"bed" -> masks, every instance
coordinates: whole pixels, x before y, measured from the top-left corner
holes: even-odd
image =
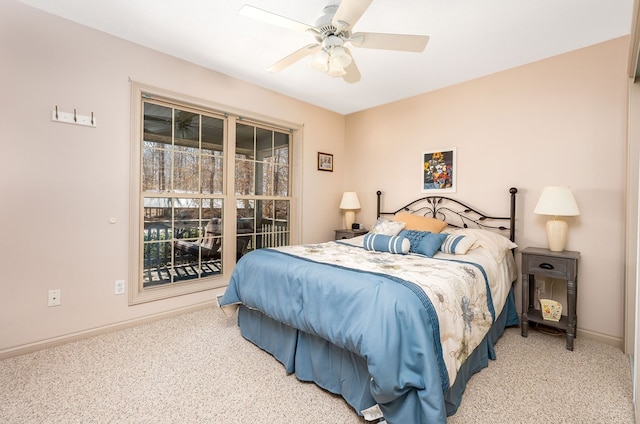
[[[381,192],[377,193],[377,222],[368,234],[351,239],[322,243],[255,250],[242,257],[235,268],[225,293],[217,301],[227,316],[236,315],[242,336],[271,354],[302,381],[311,381],[330,392],[341,395],[365,420],[391,423],[446,423],[446,417],[455,414],[469,378],[488,365],[488,359],[495,359],[494,346],[506,327],[519,325],[512,288],[517,276],[514,255],[516,188],[510,188],[510,216],[498,217],[488,216],[460,201],[440,195],[423,197],[389,213],[381,211]]]

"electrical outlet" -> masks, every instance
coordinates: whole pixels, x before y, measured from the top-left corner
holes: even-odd
[[[55,306],[59,306],[61,303],[61,289],[52,289],[54,290],[49,290],[48,295],[48,306],[50,307]]]
[[[125,293],[125,280],[116,280],[115,283],[115,291],[114,289],[115,295],[120,295]]]

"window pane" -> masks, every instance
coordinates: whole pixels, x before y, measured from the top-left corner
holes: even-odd
[[[163,284],[171,281],[170,273],[172,264],[172,250],[173,230],[171,214],[171,199],[163,198],[144,198],[144,231],[143,258],[143,284],[145,287],[149,285]]]
[[[172,109],[167,107],[149,103],[144,103],[144,110],[143,134],[142,157],[143,162],[142,177],[142,191],[163,192],[170,190],[171,167],[172,159],[171,155],[172,147]]]
[[[275,203],[275,221],[277,225],[289,231],[290,213],[290,201],[286,200],[277,200],[273,203]]]
[[[276,165],[274,168],[274,191],[273,195],[281,197],[288,197],[289,193],[289,167],[285,165]]]
[[[165,192],[169,190],[170,186],[171,166],[172,160],[170,151],[152,148],[153,144],[145,142],[143,146],[142,158],[143,162],[142,171],[142,190],[150,192]]]
[[[256,167],[258,172],[256,174],[255,191],[257,195],[263,195],[272,196],[274,191],[273,187],[274,179],[274,167],[271,161],[271,156],[264,162],[257,162]]]
[[[239,219],[255,219],[255,210],[256,200],[248,199],[240,199],[236,201],[236,214]]]
[[[195,113],[181,110],[175,110],[174,121],[174,144],[177,146],[181,146],[190,147],[198,149],[199,148],[200,130],[200,115]]]
[[[273,148],[272,144],[273,131],[263,129],[259,128],[256,128],[256,148],[257,160],[261,161],[268,157],[272,157]]]
[[[181,193],[199,193],[199,155],[195,154],[175,152],[174,157],[174,164],[173,168],[174,172],[173,183],[173,191]]]
[[[202,194],[223,194],[223,178],[224,174],[223,169],[223,156],[204,156],[201,158],[202,168]]]
[[[224,139],[224,120],[217,118],[203,115],[201,118],[202,122],[201,135],[203,154],[213,155],[216,154],[221,155],[223,151]]]
[[[223,194],[224,160],[223,150],[224,142],[224,122],[222,119],[206,116],[202,116],[202,138],[201,177],[202,184],[201,189],[203,194]]]
[[[238,195],[251,195],[255,194],[254,179],[254,166],[255,162],[251,161],[243,160],[236,160],[235,179],[235,193]]]
[[[255,209],[256,201],[251,199],[240,199],[236,201],[236,214],[237,218],[236,229],[236,261],[245,254],[254,248],[255,232],[256,228]]]
[[[167,107],[151,103],[144,103],[143,133],[143,141],[156,144],[154,147],[159,148],[164,146],[161,145],[172,145],[172,109]]]
[[[143,286],[147,287],[171,282],[171,243],[167,242],[153,242],[144,244],[144,259],[143,282]]]
[[[203,219],[207,220],[211,218],[218,218],[222,219],[223,215],[223,199],[218,198],[216,199],[203,199],[202,204],[202,215]]]
[[[236,124],[236,158],[255,159],[254,150],[255,145],[254,140],[255,139],[254,134],[255,127],[242,124]]]
[[[150,240],[160,240],[169,238],[171,237],[161,237],[157,232],[166,228],[166,229],[171,230],[171,211],[172,203],[171,199],[158,197],[149,197],[144,199],[144,219],[145,241]],[[156,232],[147,234],[147,230]]]
[[[191,241],[195,241],[201,236],[200,211],[200,199],[190,198],[181,198],[179,199],[175,199],[174,212],[174,230],[175,238],[180,239],[186,239]]]
[[[274,154],[277,163],[285,164],[289,164],[289,134],[276,132],[274,134]]]

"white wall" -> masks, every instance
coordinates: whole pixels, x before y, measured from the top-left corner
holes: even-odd
[[[519,187],[517,240],[521,247],[544,244],[544,220],[531,212],[544,185],[563,184],[572,186],[583,214],[570,222],[569,249],[582,251],[577,309],[579,330],[620,341],[623,316],[624,179],[627,37],[421,96],[344,117],[115,38],[10,1],[0,2],[0,67],[2,150],[0,157],[0,217],[3,239],[0,249],[3,294],[0,298],[0,357],[25,347],[212,301],[215,293],[203,292],[129,308],[126,297],[113,295],[114,280],[127,277],[130,116],[129,79],[303,126],[302,242],[330,240],[343,219],[337,207],[343,190],[357,190],[363,207],[356,219],[369,226],[375,218],[375,190],[384,190],[386,207],[398,207],[419,195],[420,152],[431,148],[458,147],[458,196],[495,215],[508,212],[508,187]],[[50,112],[57,104],[64,112],[76,108],[80,114],[95,113],[99,126],[94,129],[50,122]],[[317,151],[334,153],[334,173],[316,171]],[[49,288],[62,288],[62,306],[53,309],[45,305]],[[107,223],[113,216],[118,222],[114,225]]]
[[[1,1],[0,6],[0,127],[2,131],[0,161],[0,221],[2,230],[1,259],[3,270],[0,301],[0,355],[20,347],[195,305],[214,300],[214,293],[209,291],[131,307],[127,306],[127,296],[114,296],[114,280],[128,278],[130,118],[130,78],[139,82],[241,110],[304,126],[303,153],[302,187],[303,243],[330,240],[343,219],[337,207],[341,196],[344,165],[344,117],[251,85],[53,16],[13,1]],[[94,113],[98,123],[97,129],[51,122],[51,111],[57,105],[63,112]],[[335,153],[336,172],[330,173],[316,171],[317,151]],[[62,288],[62,306],[47,308],[47,290]],[[109,218],[116,218],[117,224],[109,224]]]
[[[517,209],[517,242],[521,248],[546,245],[544,229],[546,218],[532,213],[543,187],[550,185],[571,186],[582,213],[580,217],[569,219],[569,239],[567,249],[581,251],[578,291],[578,330],[619,343],[623,337],[624,299],[625,193],[628,36],[402,101],[347,116],[347,154],[351,164],[347,178],[355,183],[352,189],[358,191],[364,203],[361,214],[371,222],[375,217],[375,191],[379,189],[385,193],[383,210],[394,210],[420,195],[421,151],[456,146],[458,158],[458,197],[490,214],[509,215],[508,190],[512,185],[519,189]],[[554,282],[554,293],[561,294],[562,284]]]

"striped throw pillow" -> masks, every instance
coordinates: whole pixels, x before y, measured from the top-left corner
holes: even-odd
[[[366,250],[382,252],[387,252],[397,254],[404,254],[408,253],[411,244],[407,238],[398,236],[390,236],[379,234],[368,233],[364,236],[363,245]]]
[[[466,254],[468,250],[472,247],[476,240],[475,238],[463,235],[459,235],[451,234],[445,239],[440,248],[440,251],[451,254],[462,255]]]

